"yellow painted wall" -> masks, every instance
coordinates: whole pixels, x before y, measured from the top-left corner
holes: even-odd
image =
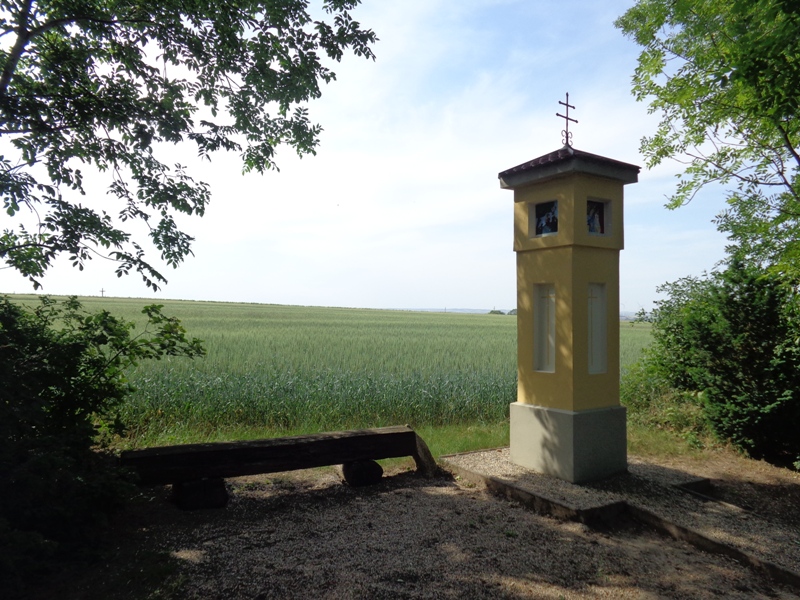
[[[622,182],[582,174],[572,175],[515,190],[515,248],[517,252],[518,302],[518,402],[573,411],[619,406],[619,252],[624,242],[622,222]],[[554,283],[556,300],[556,356],[555,373],[534,371],[534,285]],[[602,283],[606,285],[607,364],[605,373],[589,374],[588,292],[590,283]],[[559,234],[532,238],[528,230],[529,204],[559,200]],[[611,220],[606,222],[606,235],[589,234],[586,225],[586,200],[601,200],[611,203]]]
[[[623,249],[624,245],[623,218],[623,187],[620,182],[600,177],[583,174],[576,174],[514,190],[514,250],[518,252],[570,245],[588,245],[595,247]],[[528,227],[530,205],[554,200],[559,200],[559,231],[557,235],[535,237]],[[604,235],[589,234],[585,226],[586,204],[587,200],[597,200],[611,202],[612,217],[608,233]]]

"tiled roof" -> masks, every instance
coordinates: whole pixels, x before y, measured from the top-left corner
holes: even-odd
[[[594,162],[598,162],[608,164],[615,164],[622,167],[635,168],[638,172],[639,167],[594,154],[575,149],[569,146],[564,146],[558,150],[526,162],[499,173],[498,177],[502,178],[512,175],[521,173],[545,166],[575,158],[580,158]]]

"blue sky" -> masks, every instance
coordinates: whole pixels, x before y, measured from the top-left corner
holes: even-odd
[[[200,163],[191,147],[169,149],[174,158],[212,186],[213,199],[205,217],[181,219],[182,227],[196,238],[194,253],[178,270],[163,267],[169,283],[153,294],[135,274],[118,279],[108,261],[95,260],[81,273],[62,261],[43,280],[46,293],[121,296],[380,308],[513,308],[515,304],[515,258],[512,249],[512,192],[500,190],[497,173],[560,147],[563,121],[555,116],[567,91],[579,124],[571,126],[575,148],[642,166],[639,183],[626,186],[625,247],[621,254],[621,311],[651,308],[659,284],[712,268],[723,257],[725,241],[710,221],[724,206],[724,192],[710,189],[681,210],[669,211],[662,205],[675,184],[680,165],[674,162],[648,171],[638,150],[641,137],[654,131],[657,120],[629,92],[639,50],[612,25],[633,1],[427,0],[365,0],[354,16],[379,34],[375,62],[349,57],[335,67],[337,80],[323,89],[323,98],[310,104],[310,117],[324,127],[317,155],[298,159],[289,149],[278,152],[279,172],[243,175],[236,155],[217,155],[211,163]],[[31,285],[8,269],[0,271],[0,292],[30,293]],[[93,202],[103,202],[102,182],[97,180]]]

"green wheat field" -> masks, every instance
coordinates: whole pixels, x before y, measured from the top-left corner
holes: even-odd
[[[516,395],[516,317],[503,315],[418,312],[183,301],[159,301],[165,313],[180,318],[190,336],[202,339],[209,354],[199,359],[174,358],[142,363],[128,375],[136,390],[123,406],[120,415],[128,430],[126,446],[253,437],[406,424],[419,430],[448,426],[503,427],[507,423],[508,407]],[[143,326],[142,306],[154,303],[143,299],[79,298],[88,311],[103,309]],[[649,327],[622,322],[621,327],[621,356],[623,368],[637,359],[650,338]],[[14,296],[19,301],[35,306],[34,296]]]

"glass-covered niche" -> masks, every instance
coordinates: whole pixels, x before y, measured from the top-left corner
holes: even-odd
[[[558,202],[554,200],[529,205],[529,233],[530,237],[539,237],[558,233]]]
[[[610,219],[610,208],[609,203],[601,200],[588,199],[587,204],[586,218],[587,224],[587,229],[590,234],[603,235],[609,233]]]

